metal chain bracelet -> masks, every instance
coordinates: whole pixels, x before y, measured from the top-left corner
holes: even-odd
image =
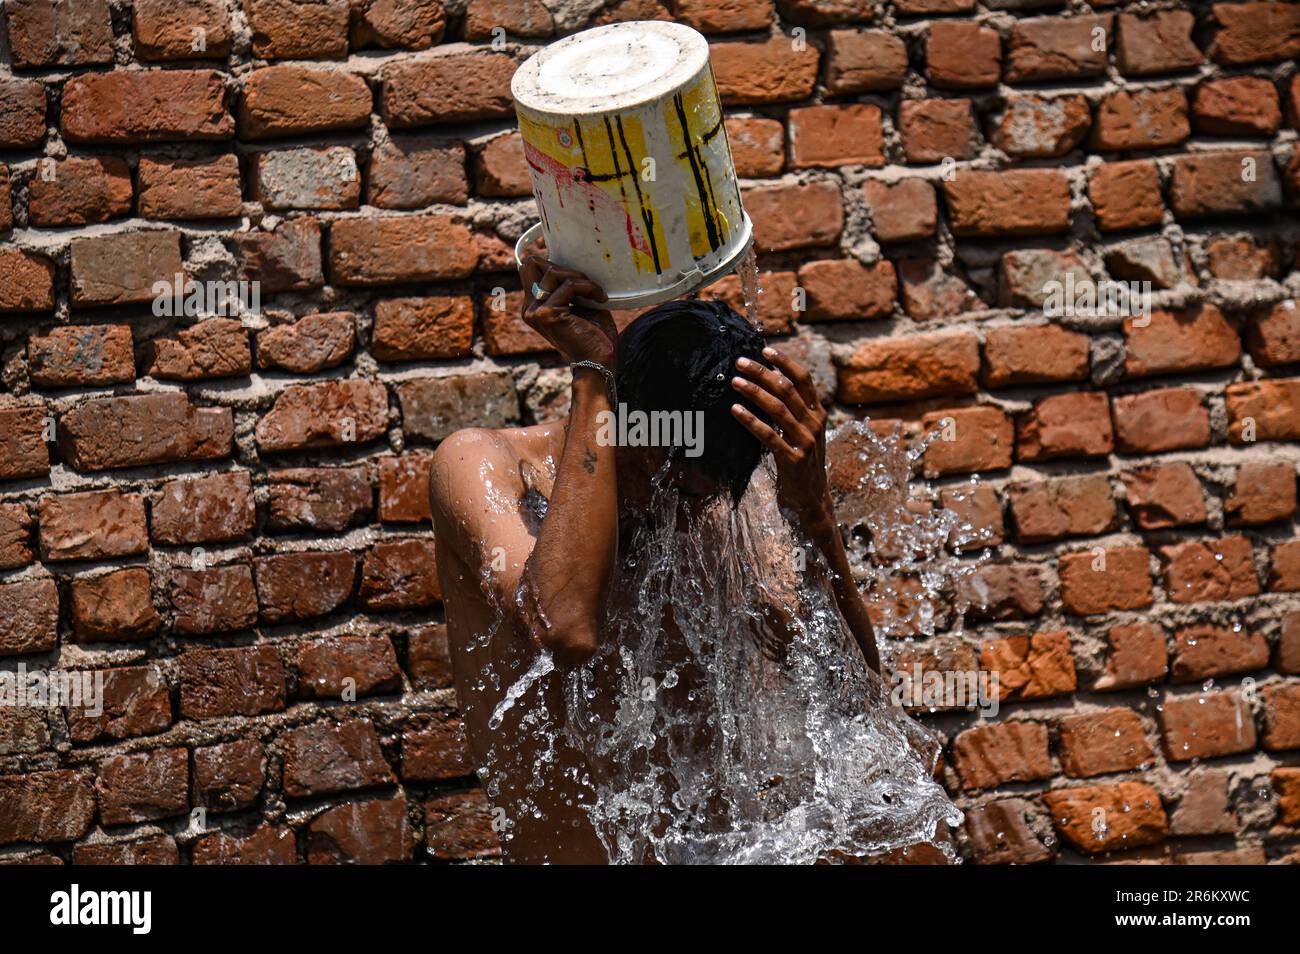
[[[570,367],[572,371],[578,368],[589,368],[597,371],[604,377],[612,406],[617,406],[617,388],[615,375],[609,368],[593,360],[584,359],[571,363]]]

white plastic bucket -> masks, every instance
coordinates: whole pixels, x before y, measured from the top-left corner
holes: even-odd
[[[743,208],[705,37],[687,26],[667,21],[624,22],[584,31],[554,43],[526,60],[513,76],[512,91],[541,221],[526,231],[515,245],[518,260],[541,233],[551,261],[582,271],[605,288],[610,300],[598,308],[636,308],[681,297],[724,275],[736,265],[751,239],[752,226]]]

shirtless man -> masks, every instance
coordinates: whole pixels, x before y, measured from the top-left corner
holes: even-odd
[[[831,504],[825,470],[825,413],[806,369],[768,347],[746,321],[718,302],[676,302],[651,310],[619,334],[609,312],[579,309],[573,299],[605,300],[603,290],[584,276],[533,256],[521,270],[524,321],[548,340],[573,369],[571,412],[565,420],[519,428],[461,430],[444,440],[434,455],[430,487],[439,574],[445,603],[460,707],[475,764],[490,767],[487,792],[510,826],[503,843],[507,860],[517,862],[604,862],[609,859],[583,809],[585,773],[628,768],[582,765],[572,752],[547,753],[556,712],[563,712],[558,680],[541,686],[539,696],[507,697],[544,649],[559,670],[583,665],[601,648],[611,599],[610,582],[621,552],[620,518],[648,504],[656,475],[673,482],[685,501],[702,501],[729,494],[738,502],[763,454],[773,454],[780,508],[818,550],[836,607],[870,668],[879,671],[877,647],[864,600],[854,584]],[[601,412],[615,411],[612,390],[619,401],[646,411],[691,409],[704,412],[703,454],[676,454],[668,468],[666,448],[624,447],[599,439]],[[543,763],[553,769],[542,779],[536,767]]]

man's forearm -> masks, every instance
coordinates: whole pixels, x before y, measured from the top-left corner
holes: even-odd
[[[835,519],[832,505],[828,501],[825,515],[807,524],[805,528],[810,538],[827,561],[832,590],[838,609],[845,620],[868,665],[880,675],[881,668],[876,638],[866,602],[855,584],[849,559]]]
[[[525,571],[525,584],[542,617],[535,628],[542,643],[577,662],[594,652],[617,550],[618,505],[615,452],[612,442],[604,446],[597,440],[600,412],[612,410],[604,378],[592,369],[575,370],[571,411],[565,441],[547,511]]]

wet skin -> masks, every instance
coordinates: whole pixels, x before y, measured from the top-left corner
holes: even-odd
[[[511,826],[504,853],[512,862],[605,862],[607,857],[581,806],[584,790],[574,776],[623,771],[627,767],[584,765],[566,751],[544,779],[535,769],[557,727],[535,722],[565,712],[558,677],[545,678],[493,724],[494,710],[544,647],[562,669],[588,661],[607,639],[605,622],[617,597],[609,587],[620,546],[619,513],[637,512],[648,502],[663,450],[606,447],[596,440],[598,413],[612,408],[604,377],[592,369],[575,368],[570,418],[548,424],[499,430],[465,429],[444,440],[434,455],[430,486],[438,569],[446,612],[459,703],[475,765],[492,767],[500,789],[492,798]],[[838,609],[871,667],[880,668],[865,604],[854,586],[826,486],[824,447],[825,415],[805,369],[768,349],[771,369],[741,358],[732,384],[762,412],[761,418],[735,404],[733,414],[774,455],[780,507],[821,552]],[[567,361],[592,360],[614,370],[618,335],[608,313],[584,312],[568,304],[576,294],[598,301],[604,293],[580,274],[533,259],[521,271],[525,296],[524,321],[547,338]],[[686,466],[672,468],[668,478],[695,504],[721,491]],[[538,493],[548,501],[544,520],[534,506]],[[547,295],[539,302],[530,293],[535,281]],[[671,638],[672,619],[661,620]]]

